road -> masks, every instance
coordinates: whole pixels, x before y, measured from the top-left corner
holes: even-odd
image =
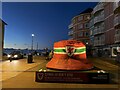
[[[41,68],[44,68],[46,64],[49,61],[47,61],[42,57],[36,57],[38,58],[34,58],[34,63],[32,63],[28,64],[26,59],[16,60],[15,60],[11,62],[7,61],[1,62],[3,63],[0,63],[2,66],[1,73],[2,71],[2,78],[1,80],[2,84],[2,88],[35,88],[33,89],[38,88],[77,88],[77,89],[81,88],[80,90],[82,89],[87,90],[91,88],[93,88],[93,90],[103,89],[104,90],[105,88],[111,90],[109,89],[114,90],[118,90],[119,86],[118,84],[117,84],[119,81],[118,66],[112,64],[101,60],[97,58],[90,58],[90,59],[94,64],[95,66],[110,72],[114,76],[110,77],[113,81],[117,82],[117,83],[107,84],[83,84],[67,83],[41,83],[35,82],[35,71],[37,71]]]

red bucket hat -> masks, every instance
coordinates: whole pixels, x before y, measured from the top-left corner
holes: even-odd
[[[52,69],[67,70],[87,70],[93,68],[93,64],[86,58],[86,48],[84,44],[82,42],[74,40],[62,40],[64,41],[55,42],[54,45],[54,53],[53,57],[46,65],[46,67]]]

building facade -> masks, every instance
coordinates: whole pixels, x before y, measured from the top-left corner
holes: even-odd
[[[91,17],[88,23],[89,23],[89,27],[90,33],[89,32],[90,36],[89,34],[90,38],[90,43],[89,43],[92,47],[94,44],[94,16],[92,11],[91,16]]]
[[[85,11],[74,17],[73,18],[71,21],[71,25],[70,23],[69,28],[70,30],[68,34],[70,37],[70,39],[78,40],[83,41],[86,45],[86,43],[90,46],[92,46],[93,52],[94,53],[96,53],[96,57],[97,56],[114,57],[116,53],[115,54],[116,50],[114,50],[118,47],[120,47],[120,1],[118,2],[99,2],[93,9],[93,11],[85,13],[87,12]]]
[[[69,30],[68,35],[70,36],[69,40],[70,39],[81,41],[85,43],[86,44],[90,43],[89,32],[90,34],[89,29],[88,22],[91,16],[92,9],[90,8],[87,9],[79,14],[80,15],[76,15],[76,16],[72,18],[71,23],[69,26],[70,32]]]
[[[101,46],[103,46],[105,43],[105,37],[104,30],[105,32],[104,19],[104,3],[100,2],[100,4],[99,2],[93,10],[94,18],[94,48],[95,46],[97,50],[98,47],[100,50]]]
[[[5,25],[7,25],[5,22],[0,19],[0,60],[2,60],[2,56],[4,43],[4,35]]]
[[[120,44],[120,1],[118,2],[114,2],[113,6],[114,16],[114,22],[115,36],[115,42],[116,44]]]
[[[116,56],[112,53],[114,52],[113,49],[118,47],[119,45],[120,47],[120,17],[119,19],[120,15],[120,2],[100,2],[100,4],[99,2],[93,10],[94,20],[94,45],[93,45],[95,49],[99,56],[103,56],[107,57],[105,56],[109,57]]]

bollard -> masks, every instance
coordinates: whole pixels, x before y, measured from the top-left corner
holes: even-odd
[[[28,61],[27,59],[28,63],[32,63],[33,61],[33,55],[28,55]]]

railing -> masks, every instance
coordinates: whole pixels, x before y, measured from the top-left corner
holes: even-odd
[[[93,13],[95,13],[100,10],[104,9],[104,3],[101,3],[99,4],[94,8]]]
[[[68,32],[68,35],[73,35],[73,31],[72,30]]]
[[[73,23],[71,23],[68,27],[69,29],[73,28]]]
[[[120,25],[120,16],[115,16],[114,19],[114,26],[118,25],[119,23]]]
[[[113,6],[113,10],[116,10],[120,5],[120,1],[118,2],[114,2]]]
[[[116,30],[119,32],[116,34],[115,35],[115,43],[120,42],[120,30]]]
[[[105,41],[104,39],[102,40],[94,40],[94,46],[99,46],[104,45]]]
[[[95,28],[94,31],[94,35],[104,33],[104,26],[102,27],[101,25],[101,28]]]
[[[99,16],[98,16],[94,18],[94,24],[101,21],[104,21],[104,14]]]

